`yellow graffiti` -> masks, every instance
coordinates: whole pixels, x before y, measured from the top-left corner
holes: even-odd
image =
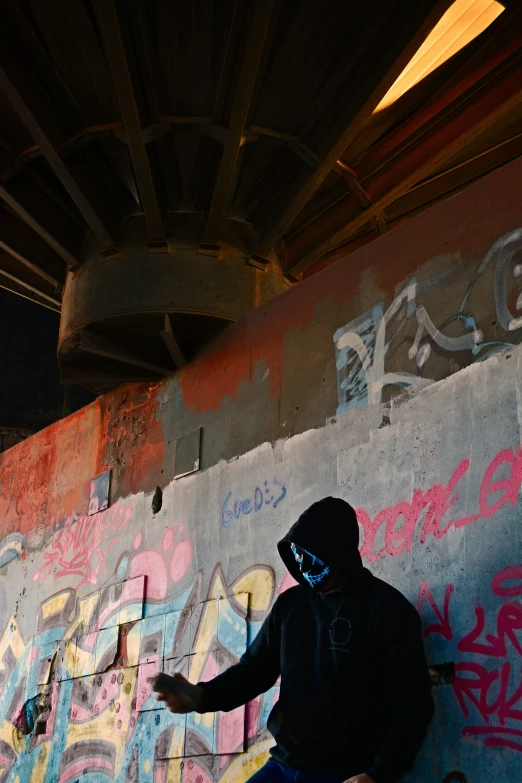
[[[130,629],[127,635],[127,666],[137,666],[139,662],[139,657],[141,641],[141,629],[139,623]]]
[[[70,595],[68,591],[56,595],[44,602],[41,606],[41,611],[42,619],[46,620],[53,615],[61,612],[64,608]]]
[[[99,597],[99,593],[95,593],[81,598],[77,600],[78,615],[69,628],[63,638],[70,639],[76,636],[81,636],[86,633],[89,629]]]
[[[220,779],[220,783],[244,783],[267,762],[269,755],[269,749],[274,745],[273,740],[269,739],[259,743],[250,749],[247,756],[238,756],[228,768]]]
[[[184,727],[175,724],[169,748],[169,754],[174,760],[183,756],[185,734]]]
[[[165,783],[180,783],[183,766],[183,758],[174,758],[168,762],[167,774],[167,778]],[[179,753],[180,757],[182,755],[181,750]]]
[[[258,567],[250,570],[236,582],[232,586],[232,591],[234,595],[238,594],[238,601],[241,603],[246,594],[250,594],[250,606],[244,608],[249,608],[255,611],[263,612],[267,611],[272,602],[274,590],[274,577],[271,569]]]
[[[19,733],[10,722],[5,720],[0,727],[0,741],[4,742],[12,748],[16,752],[21,752],[25,746],[25,742],[21,743]]]

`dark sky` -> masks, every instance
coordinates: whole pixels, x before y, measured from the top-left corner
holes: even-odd
[[[64,388],[60,383],[58,362],[56,356],[59,322],[59,314],[0,289],[0,427],[20,427],[36,430],[41,429],[61,417]],[[76,410],[93,399],[93,395],[77,386],[70,391],[68,412]]]

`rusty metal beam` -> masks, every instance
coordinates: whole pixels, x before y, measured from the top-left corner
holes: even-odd
[[[239,153],[245,133],[245,128],[251,101],[260,64],[263,49],[272,11],[273,0],[257,0],[252,6],[252,16],[238,79],[238,83],[232,107],[227,137],[223,147],[219,169],[202,242],[216,245],[234,182]]]
[[[12,196],[4,187],[0,185],[0,197],[13,211],[20,219],[40,236],[57,254],[63,258],[69,268],[73,270],[78,268],[82,265],[77,258],[71,253],[53,236],[17,201]]]
[[[45,293],[39,289],[5,270],[0,267],[0,274],[7,278],[18,285],[30,291],[55,305],[59,308],[61,307],[61,302],[53,297]]]
[[[177,369],[181,369],[185,364],[185,359],[173,332],[171,319],[169,314],[165,314],[165,327],[160,333],[163,340],[172,358]]]
[[[36,119],[4,69],[0,67],[0,88],[4,93],[21,120],[41,150],[44,156],[67,191],[104,249],[112,248],[114,243],[94,208],[89,202],[67,168],[56,149]]]
[[[389,65],[379,82],[352,119],[347,127],[286,208],[275,223],[262,238],[256,252],[263,256],[267,255],[278,240],[287,233],[298,216],[342,156],[345,151],[362,129],[374,110],[449,6],[452,0],[439,0],[428,14],[423,18],[414,34],[410,36],[407,44]]]
[[[189,116],[167,115],[161,115],[159,119],[161,123],[167,123],[172,125],[179,124],[187,124],[198,125],[213,124],[213,118],[208,116]]]
[[[27,295],[11,287],[0,280],[0,289],[3,289],[15,295],[25,299],[29,301],[40,305],[59,314],[60,314],[60,309],[44,301],[39,300],[32,296]]]
[[[168,123],[156,123],[142,128],[142,133],[143,141],[145,145],[157,138],[159,138],[167,133],[171,131],[171,125]],[[119,127],[114,130],[114,136],[128,145],[129,143],[123,124],[119,123]]]
[[[495,72],[499,72],[514,58],[519,57],[522,46],[522,33],[516,36],[503,47],[478,63],[470,73],[466,73],[454,83],[441,89],[438,95],[419,111],[402,123],[394,130],[388,133],[368,150],[357,163],[359,177],[363,180],[388,162],[420,135],[425,133],[452,109],[456,102],[466,100],[481,89],[481,83]]]
[[[388,227],[384,211],[381,211],[375,215],[374,220],[376,227],[378,231],[381,235],[388,231]]]
[[[278,140],[284,141],[296,144],[300,144],[300,140],[298,136],[259,126],[252,125],[248,128],[253,134],[260,135],[265,135],[274,138]]]
[[[518,157],[522,154],[522,133],[515,135],[467,160],[449,168],[442,172],[426,179],[408,190],[406,194],[394,201],[385,217],[386,229],[391,230],[430,207],[458,192],[464,187],[490,172]],[[375,235],[375,229],[379,230],[375,219],[375,227],[368,221],[366,233],[357,235],[312,266],[307,269],[306,276],[313,274],[340,259],[345,257],[373,239]],[[397,207],[401,205],[402,199],[413,196],[420,191],[430,190],[435,185],[435,192],[405,211],[396,214]],[[440,183],[439,189],[436,183]]]
[[[497,79],[491,81],[485,90],[466,103],[458,102],[453,113],[435,127],[432,133],[420,137],[388,166],[378,172],[364,184],[372,201],[372,205],[354,217],[346,218],[346,202],[341,202],[326,214],[323,220],[313,226],[313,233],[318,234],[332,233],[328,239],[315,246],[302,250],[300,255],[289,268],[293,274],[301,273],[344,243],[368,222],[415,185],[434,173],[454,155],[522,103],[522,66],[499,75]],[[312,233],[309,240],[313,241]]]
[[[358,180],[357,176],[351,168],[340,160],[335,163],[334,169],[344,180],[352,192],[356,197],[362,206],[366,208],[370,206],[372,202],[370,197]]]
[[[0,240],[0,246],[3,250],[21,263],[37,275],[46,281],[57,289],[61,287],[61,283],[55,278],[50,275],[6,243]]]
[[[94,334],[86,330],[82,330],[78,342],[78,346],[83,352],[109,359],[140,368],[165,376],[171,374],[172,370],[150,363],[134,354],[118,342],[106,337]]]
[[[165,240],[163,223],[157,199],[133,88],[123,41],[120,29],[114,0],[97,0],[97,9],[108,58],[124,125],[126,138],[129,146],[139,192],[151,241],[156,242]]]
[[[118,136],[118,129],[122,127],[120,122],[116,122],[86,127],[80,132],[68,139],[57,147],[57,151],[62,158],[79,148],[90,142],[109,136],[113,134]],[[36,143],[30,147],[22,151],[10,165],[0,173],[0,181],[4,184],[8,182],[17,172],[34,159],[42,157],[43,153],[40,147]]]

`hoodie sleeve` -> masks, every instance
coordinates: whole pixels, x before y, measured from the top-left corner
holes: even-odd
[[[200,712],[230,711],[252,700],[260,694],[270,689],[276,682],[280,674],[280,632],[278,616],[278,599],[250,647],[237,663],[210,681],[197,683],[205,690],[205,698]]]
[[[377,783],[391,783],[411,768],[424,740],[434,709],[429,674],[422,641],[420,618],[411,604],[404,599],[396,606],[382,605],[378,612],[376,620],[376,641],[380,650],[380,664],[384,692],[383,697],[389,713],[384,737],[371,767],[367,770],[367,774]]]

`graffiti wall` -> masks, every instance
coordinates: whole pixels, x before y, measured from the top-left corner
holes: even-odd
[[[440,325],[436,325],[423,302],[423,297],[430,292],[438,292],[437,310],[451,280],[459,270],[458,262],[448,270],[420,283],[413,276],[385,310],[382,301],[337,331],[334,336],[338,382],[339,413],[352,408],[381,403],[387,390],[422,388],[435,380],[425,369],[434,350],[450,357],[454,354],[467,356],[468,363],[482,360],[493,353],[513,346],[519,341],[522,325],[522,229],[516,229],[499,238],[480,261],[466,288],[462,290],[462,299],[457,308],[446,317]],[[474,289],[488,272],[492,278],[491,292],[496,320],[489,324],[490,339],[479,326],[472,302]]]
[[[515,780],[522,761],[522,536],[520,509],[522,478],[522,351],[515,348],[391,406],[389,423],[382,427],[378,406],[364,422],[356,409],[330,425],[273,445],[266,444],[237,459],[167,485],[160,513],[152,513],[152,494],[136,494],[89,515],[89,506],[56,522],[40,548],[25,548],[12,536],[3,542],[0,660],[0,779],[9,783],[51,781],[243,781],[263,761],[271,741],[264,726],[278,689],[231,713],[180,718],[160,709],[146,682],[158,668],[185,673],[192,681],[211,677],[239,658],[277,595],[291,583],[276,555],[275,542],[309,504],[327,494],[340,495],[356,505],[362,533],[361,552],[368,567],[403,590],[421,614],[429,662],[434,670],[451,663],[451,675],[433,688],[437,705],[435,721],[410,780],[426,783],[461,780],[483,783]]]
[[[277,686],[235,712],[179,718],[160,708],[146,681],[159,668],[196,680],[212,677],[237,660],[253,638],[278,594],[293,584],[276,554],[276,543],[305,508],[327,494],[342,496],[357,508],[364,565],[403,591],[420,612],[436,704],[434,722],[408,783],[512,783],[519,780],[522,761],[522,346],[522,243],[519,186],[522,164],[516,161],[280,296],[232,326],[197,360],[160,385],[125,386],[0,455],[0,783],[243,783],[265,760],[271,743],[265,721],[278,695]],[[187,474],[180,455],[194,451],[195,470]]]

